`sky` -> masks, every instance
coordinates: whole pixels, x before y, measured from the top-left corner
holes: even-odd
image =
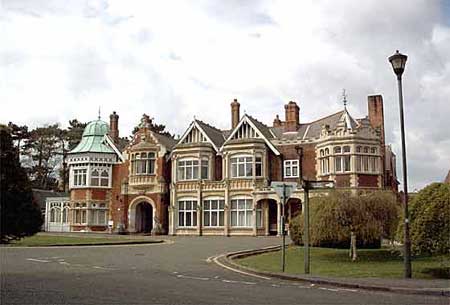
[[[99,110],[102,118],[107,122],[112,111],[119,113],[120,136],[128,136],[145,112],[175,135],[182,134],[194,117],[222,129],[230,129],[230,102],[236,97],[241,105],[241,114],[248,113],[270,126],[276,114],[284,118],[284,104],[293,99],[300,107],[300,123],[306,123],[343,109],[342,90],[346,89],[349,111],[355,119],[367,116],[367,95],[382,94],[384,101],[386,139],[397,155],[398,177],[402,181],[399,111],[396,79],[387,58],[397,50],[409,56],[403,78],[409,190],[419,189],[431,182],[443,180],[450,167],[450,0],[352,0],[269,1],[247,0],[172,1],[0,0],[0,123],[12,122],[33,127],[58,122],[64,127],[74,118],[87,122],[97,118]]]

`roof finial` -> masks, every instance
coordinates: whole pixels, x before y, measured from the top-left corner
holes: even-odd
[[[102,119],[101,118],[101,110],[99,105],[98,114],[98,120]]]
[[[347,101],[347,96],[345,88],[344,87],[342,95],[343,99],[344,109],[346,109]]]

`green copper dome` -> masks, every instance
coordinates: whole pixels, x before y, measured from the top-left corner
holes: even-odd
[[[69,153],[84,153],[88,152],[109,153],[114,153],[114,150],[110,146],[106,144],[105,135],[109,134],[109,127],[107,123],[103,121],[99,120],[95,120],[90,122],[85,128],[80,143]]]
[[[107,123],[101,120],[96,120],[89,123],[88,123],[84,130],[83,134],[83,138],[85,136],[103,136],[108,133],[109,133],[109,127]]]

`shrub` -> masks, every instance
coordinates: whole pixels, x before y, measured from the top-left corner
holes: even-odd
[[[332,191],[328,196],[316,197],[310,199],[310,241],[311,245],[324,247],[349,247],[351,232],[355,232],[356,244],[359,247],[380,247],[382,237],[385,238],[393,239],[398,220],[398,212],[399,208],[394,195],[390,192],[376,191],[358,195],[352,195],[348,192]],[[294,218],[290,223],[290,230],[291,238],[295,244],[302,244],[303,223],[304,219],[302,214]]]
[[[441,183],[433,183],[421,190],[410,202],[410,228],[412,247],[413,253],[419,255],[430,255],[449,254],[450,250],[450,185]]]

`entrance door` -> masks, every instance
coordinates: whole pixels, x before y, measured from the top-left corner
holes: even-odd
[[[136,227],[136,232],[147,233],[151,233],[151,232],[153,228],[153,209],[151,205],[149,203],[145,202],[140,202],[136,207],[136,219],[135,217],[136,224],[135,229]]]
[[[277,224],[277,204],[275,201],[271,200],[268,201],[269,210],[268,208],[269,216],[269,234],[272,235],[277,235],[278,231]]]

